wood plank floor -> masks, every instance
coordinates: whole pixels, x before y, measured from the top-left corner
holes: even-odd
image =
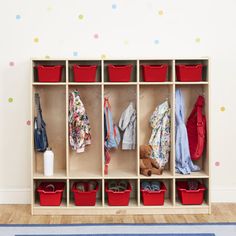
[[[105,216],[101,215],[93,216],[31,216],[30,211],[30,205],[0,205],[0,224],[63,224],[98,223],[190,223],[213,222],[236,222],[236,204],[231,204],[226,203],[222,204],[212,204],[212,215],[127,215],[123,216],[119,215]]]

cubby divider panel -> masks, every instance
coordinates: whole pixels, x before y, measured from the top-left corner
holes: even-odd
[[[172,102],[172,98],[173,94],[172,85],[142,85],[140,86],[139,95],[139,144],[142,145],[149,144],[149,142],[152,132],[152,128],[150,124],[150,119],[153,113],[158,106],[167,101],[171,110],[171,123],[173,119],[172,106],[173,108]],[[169,160],[165,167],[163,174],[164,175],[170,176],[172,175],[173,167],[173,154],[170,150],[169,159]],[[172,150],[172,147],[169,149]]]
[[[136,138],[136,144],[135,149],[129,150],[122,150],[122,144],[123,136],[124,132],[119,129],[121,137],[121,141],[117,149],[114,149],[110,151],[111,156],[111,160],[109,165],[108,176],[114,178],[119,177],[133,177],[137,176],[137,136]],[[121,116],[123,112],[129,105],[132,101],[134,107],[137,113],[137,104],[136,106],[137,96],[136,85],[129,85],[128,87],[125,85],[120,85],[116,86],[104,85],[104,97],[107,97],[111,106],[112,115],[114,124],[119,125],[119,121]],[[136,135],[137,135],[137,121],[136,123]]]
[[[91,144],[85,146],[85,152],[78,153],[74,150],[73,150],[69,143],[69,177],[86,177],[90,178],[102,176],[102,116],[101,86],[99,85],[94,86],[86,85],[73,85],[69,87],[69,93],[75,90],[79,91],[81,101],[82,101],[90,123],[91,131]]]
[[[96,202],[95,206],[89,206],[92,207],[101,207],[102,205],[102,180],[92,179],[86,180],[88,179],[72,179],[74,180],[70,180],[70,189],[69,194],[70,204],[68,205],[72,206],[77,207],[75,204],[75,197],[73,192],[72,189],[74,183],[83,183],[87,182],[87,183],[91,181],[96,181],[98,184],[98,190],[96,194]],[[93,202],[93,196],[90,196],[94,194],[89,194],[87,197],[87,204]],[[77,206],[80,207],[84,207],[82,206]],[[84,198],[82,201],[84,202]],[[86,205],[85,207],[87,207]],[[80,203],[81,205],[81,202]]]
[[[52,60],[54,61],[46,60],[34,60],[33,63],[33,82],[39,82],[38,75],[36,67],[37,66],[41,65],[42,66],[56,66],[61,65],[62,67],[62,75],[60,83],[61,82],[66,82],[66,61],[64,60]]]
[[[74,76],[73,67],[74,65],[83,66],[97,66],[96,71],[96,78],[95,82],[101,82],[101,69],[102,71],[101,65],[101,61],[97,60],[98,61],[94,60],[70,60],[69,63],[69,69],[68,67],[69,73],[69,82],[75,82],[74,80]]]
[[[34,116],[35,118],[36,114],[36,110],[34,102],[34,94],[39,92],[43,118],[46,124],[46,129],[49,147],[52,148],[54,155],[54,177],[61,177],[66,176],[66,90],[65,86],[44,86],[34,86],[33,100]],[[34,151],[34,160],[33,158],[34,166],[34,177],[39,177],[43,176],[43,152],[38,152]]]

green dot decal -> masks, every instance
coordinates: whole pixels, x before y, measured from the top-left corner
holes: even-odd
[[[196,43],[200,43],[201,41],[200,37],[196,37],[195,40]]]
[[[84,15],[82,14],[81,14],[77,17],[81,20],[85,19],[84,18]]]
[[[13,98],[11,96],[9,99],[8,97],[8,102],[11,103],[13,102]]]

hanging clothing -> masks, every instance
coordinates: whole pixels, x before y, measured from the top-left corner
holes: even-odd
[[[198,171],[201,169],[196,165],[194,165],[191,159],[190,155],[188,139],[186,127],[184,121],[184,107],[182,94],[180,89],[177,89],[176,92],[176,115],[175,113],[176,119],[176,128],[175,126],[176,132],[176,172],[179,173],[185,174],[189,174],[193,171]]]
[[[131,150],[136,148],[136,111],[132,102],[130,102],[130,104],[128,106],[123,112],[120,118],[119,123],[119,127],[124,133],[123,132],[122,149],[125,150]]]
[[[69,136],[70,144],[73,150],[74,150],[78,153],[84,152],[85,150],[85,146],[89,144],[91,144],[91,133],[90,123],[87,115],[85,109],[84,105],[80,98],[78,89],[73,91],[69,93]]]
[[[152,132],[149,142],[149,143],[152,147],[153,151],[152,152],[151,157],[156,159],[161,167],[164,167],[167,162],[168,162],[170,153],[171,139],[170,131],[171,123],[171,112],[167,101],[165,101],[155,109],[150,119],[150,124],[153,129]]]

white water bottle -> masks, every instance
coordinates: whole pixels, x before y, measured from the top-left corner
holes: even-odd
[[[44,153],[44,176],[53,176],[54,168],[54,153],[53,153],[51,148],[47,148],[47,149]]]

